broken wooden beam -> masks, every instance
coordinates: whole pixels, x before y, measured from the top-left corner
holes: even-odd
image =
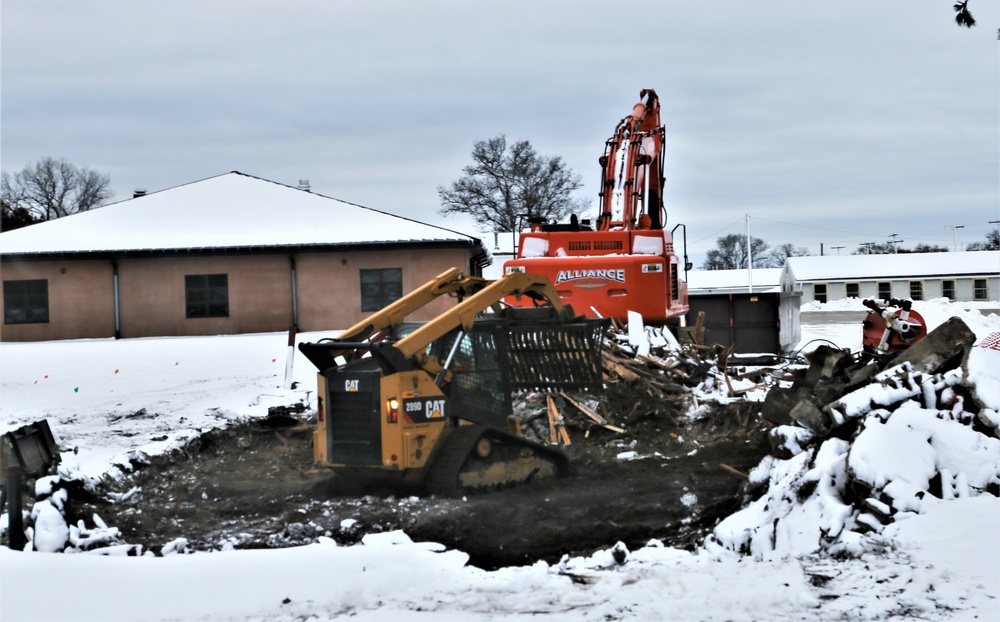
[[[626,433],[625,429],[610,424],[601,416],[592,410],[575,400],[564,392],[560,392],[559,395],[565,399],[582,413],[594,421],[599,426],[617,433]]]
[[[547,408],[549,427],[550,442],[554,444],[558,444],[558,438],[556,430],[556,421],[558,414],[552,395],[547,395],[546,399],[547,403]]]

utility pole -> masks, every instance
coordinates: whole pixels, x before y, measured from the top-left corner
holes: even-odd
[[[890,243],[893,249],[893,253],[897,255],[897,248],[896,244],[904,242],[901,240],[894,240],[900,234],[894,233],[889,235],[890,239],[891,237]]]
[[[748,264],[747,268],[748,272],[748,292],[751,296],[753,293],[752,260],[750,225],[750,216],[748,212],[746,215],[746,251]]]
[[[953,248],[956,253],[958,251],[957,244],[957,229],[964,228],[964,225],[958,225],[954,226],[946,226],[946,228],[951,228],[953,232]]]
[[[844,248],[844,246],[833,246],[831,248],[837,251],[837,255],[839,256],[840,254],[839,250]]]

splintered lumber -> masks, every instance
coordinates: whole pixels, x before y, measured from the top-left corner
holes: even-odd
[[[704,311],[699,311],[697,315],[695,327],[692,336],[692,341],[696,344],[701,345],[701,337],[704,325],[705,313]]]
[[[605,424],[608,422],[597,413],[583,405],[564,392],[560,392],[560,395],[584,414],[599,424]]]
[[[728,373],[727,372],[727,362],[729,357],[734,350],[735,349],[731,346],[726,349],[720,357],[719,366],[728,389],[728,395],[731,397],[735,397],[736,395]]]
[[[557,428],[561,442],[565,445],[570,445],[571,443],[566,427],[562,424],[558,424]]]
[[[564,398],[581,412],[592,420],[598,425],[606,429],[619,433],[624,433],[626,430],[622,428],[609,424],[605,419],[595,412],[575,400],[564,392],[560,392],[560,396]]]
[[[602,356],[605,367],[609,369],[620,377],[621,379],[630,384],[639,379],[639,376],[636,372],[626,368],[622,361],[617,360],[609,353],[605,351]]]
[[[637,359],[644,362],[685,379],[690,379],[690,376],[674,366],[668,364],[656,358],[644,355],[639,355]]]
[[[549,425],[550,443],[558,443],[558,438],[556,430],[556,421],[558,414],[552,395],[547,395],[547,408]]]
[[[746,473],[721,462],[720,467],[729,472],[749,480],[749,475]]]
[[[554,399],[552,395],[547,395],[547,408],[550,427],[550,438],[552,443],[559,443],[570,446],[571,442],[564,424],[560,420],[560,415]]]

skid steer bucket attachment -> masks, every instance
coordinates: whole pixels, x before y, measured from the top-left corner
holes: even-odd
[[[512,389],[535,390],[580,389],[599,392],[602,387],[601,349],[603,337],[610,324],[610,319],[580,319],[570,322],[511,320],[507,336],[511,383]]]

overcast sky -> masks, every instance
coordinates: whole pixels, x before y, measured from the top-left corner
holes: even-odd
[[[11,173],[48,155],[108,174],[117,200],[129,198],[136,187],[156,191],[235,170],[292,185],[308,178],[314,192],[474,234],[470,222],[440,217],[437,188],[458,179],[476,141],[504,134],[511,140],[528,139],[541,155],[560,156],[583,180],[596,214],[600,154],[615,126],[648,87],[658,91],[667,132],[666,191],[668,227],[685,223],[690,253],[698,262],[721,234],[744,233],[749,213],[751,234],[772,244],[806,246],[814,254],[848,254],[864,242],[887,242],[894,233],[903,246],[981,242],[1000,215],[1000,10],[996,0],[969,0],[979,25],[970,30],[954,26],[952,0],[777,1],[444,1],[74,0],[2,0],[2,169]]]

